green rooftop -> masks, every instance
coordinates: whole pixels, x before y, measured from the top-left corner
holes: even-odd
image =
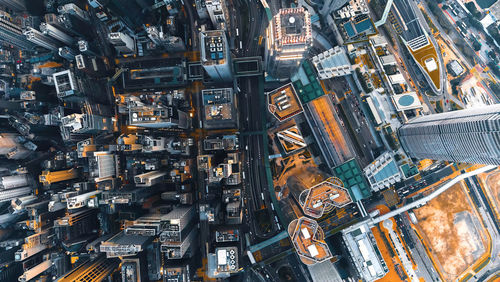
[[[402,171],[405,177],[405,178],[409,178],[418,174],[419,172],[417,167],[415,166],[410,166],[409,164],[405,164],[401,166],[400,167],[400,168]]]
[[[296,74],[292,77],[292,81],[293,85],[302,104],[305,104],[315,99],[324,95],[324,92],[318,80],[315,72],[310,62],[306,60],[301,66]]]
[[[335,176],[342,180],[346,189],[348,190],[353,201],[358,201],[367,198],[371,196],[370,186],[368,184],[365,179],[362,171],[355,159],[352,159],[338,166],[333,169]]]

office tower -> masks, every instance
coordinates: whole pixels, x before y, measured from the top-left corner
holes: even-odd
[[[214,30],[212,31],[200,31],[201,58],[202,66],[210,77],[212,79],[217,82],[228,82],[232,81],[231,61],[231,57],[228,44],[224,30]]]
[[[39,181],[44,185],[50,185],[50,184],[68,180],[74,179],[78,177],[79,173],[77,169],[72,168],[72,169],[57,171],[43,171],[41,175],[39,177]]]
[[[135,40],[127,34],[126,34],[122,32],[113,32],[108,34],[108,37],[110,42],[115,48],[117,52],[123,55],[135,54],[136,50]]]
[[[162,27],[151,26],[147,28],[148,37],[156,46],[158,48],[165,49],[163,50],[174,52],[185,51],[185,46],[183,41],[180,37],[174,36],[169,35],[168,33],[164,32]]]
[[[184,207],[176,207],[171,211],[167,214],[162,216],[161,220],[165,225],[165,231],[162,232],[160,236],[160,241],[164,242],[167,241],[182,241],[186,237],[188,229],[191,227],[195,215],[195,211],[194,207],[190,206]]]
[[[92,156],[88,156],[89,168],[89,177],[93,179],[95,182],[99,182],[107,180],[110,180],[118,175],[118,171],[117,166],[118,158],[115,154],[104,151],[96,152],[92,153]]]
[[[41,23],[40,26],[40,30],[42,33],[51,37],[58,40],[63,43],[69,45],[73,45],[76,41],[76,39],[54,26],[50,24],[46,23]]]
[[[232,88],[218,88],[216,89],[206,89],[202,90],[203,116],[203,127],[207,129],[237,128],[238,126],[237,112],[233,90]]]
[[[58,7],[57,10],[59,14],[70,14],[76,17],[81,20],[85,21],[89,21],[89,17],[86,12],[73,3],[69,3]]]
[[[134,181],[137,187],[150,187],[156,184],[161,183],[164,181],[165,176],[167,173],[163,171],[150,171],[152,172],[148,172],[141,174],[139,174],[134,177]]]
[[[33,152],[24,147],[19,141],[19,135],[14,133],[0,133],[0,156],[4,156],[8,159],[18,160],[23,159],[29,156]]]
[[[122,259],[121,268],[121,281],[142,281],[144,278],[141,279],[141,262],[139,258],[128,258],[126,259]]]
[[[52,51],[58,51],[58,49],[60,45],[56,40],[47,36],[43,34],[39,31],[31,27],[27,27],[22,33],[26,36],[27,40],[37,45]]]
[[[76,96],[81,95],[80,90],[74,75],[71,70],[66,70],[59,72],[52,74],[54,85],[56,89],[57,97],[60,99],[66,99],[70,98],[72,99],[76,99],[75,95]]]
[[[71,140],[72,137],[76,138],[83,137],[90,134],[102,133],[107,132],[111,132],[112,128],[112,121],[110,117],[104,117],[99,115],[89,114],[72,114],[62,118],[60,127],[63,140]]]
[[[350,1],[351,0],[313,0],[312,2],[318,6],[321,14],[326,15],[331,13],[339,9]]]
[[[454,162],[500,165],[500,104],[493,105],[476,108],[455,111],[419,117],[402,126],[398,131],[399,140],[403,148],[411,158],[422,159],[429,159]]]
[[[140,102],[129,103],[129,125],[150,128],[166,128],[177,127],[185,129],[190,127],[190,119],[187,113],[170,106],[156,105],[146,105]]]
[[[78,43],[78,48],[81,53],[90,56],[94,56],[96,55],[93,47],[87,40],[79,40]]]
[[[238,248],[234,246],[229,246],[227,247],[220,247],[216,248],[214,254],[209,254],[208,259],[208,269],[207,273],[208,277],[213,278],[220,278],[218,279],[229,278],[233,274],[238,272],[239,267],[239,263]]]
[[[221,30],[228,30],[227,24],[228,14],[227,7],[225,1],[226,0],[206,0],[205,3],[209,16],[213,25],[214,29]]]
[[[123,231],[121,231],[100,245],[100,252],[105,252],[107,257],[109,258],[121,256],[125,257],[128,256],[133,256],[145,250],[149,242],[151,242],[151,236],[133,235],[128,235]]]
[[[320,79],[329,79],[329,78],[351,74],[351,65],[348,57],[344,48],[337,46],[336,47],[328,50],[313,57],[312,62],[318,72]]]
[[[17,188],[18,187],[29,186],[30,182],[28,174],[20,174],[16,175],[4,176],[0,178],[0,188],[1,190]]]
[[[396,29],[400,30],[400,37],[404,44],[407,48],[411,56],[424,76],[432,91],[436,94],[442,94],[443,86],[442,84],[445,83],[445,73],[440,52],[439,52],[435,43],[433,37],[429,36],[426,30],[422,25],[427,25],[426,21],[421,21],[415,11],[413,1],[409,0],[397,0],[392,7]]]
[[[98,206],[98,202],[96,197],[102,192],[99,190],[94,190],[92,191],[81,194],[79,194],[83,192],[70,192],[65,194],[66,200],[67,210],[70,211],[78,209],[86,206],[93,207]],[[86,181],[82,183],[75,183],[74,188],[78,187],[77,185],[81,184],[86,187],[89,185]],[[80,188],[80,191],[87,191],[85,188],[85,190]]]
[[[87,243],[87,241],[95,239],[97,236],[97,231],[99,228],[99,222],[97,219],[97,209],[84,209],[73,213],[69,213],[65,216],[54,221],[54,231],[58,239],[61,240],[64,248],[69,251],[77,251]]]
[[[171,212],[166,215],[162,216],[162,222],[165,226],[164,230],[160,235],[160,243],[162,241],[161,252],[165,252],[168,259],[178,259],[183,258],[190,249],[191,248],[195,248],[195,239],[197,234],[197,230],[194,226],[195,211],[194,207],[190,206],[188,207],[176,207]]]
[[[7,202],[18,197],[24,196],[28,195],[32,193],[32,188],[28,186],[23,186],[25,187],[20,187],[9,189],[0,189],[0,202]]]
[[[25,263],[29,267],[25,267],[24,272],[20,277],[19,275],[18,281],[22,282],[31,281],[31,280],[45,271],[49,270],[52,266],[52,262],[48,254],[46,254],[41,257],[42,262],[32,267],[31,268],[31,263]],[[33,260],[34,264],[38,260]]]
[[[105,280],[116,270],[120,263],[120,259],[116,258],[109,258],[109,259],[104,256],[100,256],[94,260],[89,260],[73,269],[68,273],[58,279],[57,281],[62,282],[87,281],[101,281]]]
[[[191,228],[189,234],[181,241],[168,241],[162,242],[161,248],[161,252],[165,253],[166,259],[180,259],[190,257],[193,255],[197,247],[196,241],[198,233],[196,228]]]
[[[73,15],[68,13],[69,14],[58,15],[57,17],[58,27],[62,28],[69,33],[82,37],[89,38],[93,36],[92,28],[88,22],[81,19]]]
[[[378,247],[369,225],[365,223],[358,228],[353,230],[353,228],[347,228],[342,230],[342,235],[344,242],[349,254],[349,261],[354,265],[359,277],[363,281],[375,281],[385,276],[389,271],[386,263]]]
[[[25,0],[0,0],[0,6],[3,6],[13,10],[17,12],[25,11],[26,9],[26,5]]]
[[[65,59],[69,61],[73,61],[75,60],[76,52],[70,48],[66,46],[58,48],[58,52],[59,56],[60,56]]]
[[[15,261],[22,261],[50,247],[50,237],[53,232],[46,230],[44,232],[36,233],[32,235],[27,237],[24,239],[25,243],[23,244],[21,249],[18,250],[15,254]]]
[[[285,79],[289,78],[296,72],[306,53],[313,41],[312,36],[311,18],[308,11],[302,8],[292,8],[280,9],[279,13],[273,17],[266,30],[266,51],[265,55],[266,71],[271,77],[279,79]]]
[[[31,50],[35,48],[35,44],[27,40],[26,36],[23,33],[22,27],[16,24],[11,21],[11,16],[7,13],[3,11],[0,11],[0,41],[2,45],[7,46],[11,45],[24,50]],[[5,2],[10,2],[10,0],[6,0]]]

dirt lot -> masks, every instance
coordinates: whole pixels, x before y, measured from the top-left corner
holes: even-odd
[[[418,219],[418,224],[421,234],[424,238],[441,268],[441,272],[447,281],[455,280],[465,269],[474,263],[474,261],[484,253],[484,246],[486,246],[486,239],[484,230],[479,223],[478,217],[469,204],[469,200],[459,182],[447,191],[434,199],[424,206],[413,211]]]
[[[480,175],[480,177],[487,185],[487,191],[486,191],[488,196],[492,202],[493,208],[496,210],[497,214],[500,214],[500,170],[496,170],[490,173]]]

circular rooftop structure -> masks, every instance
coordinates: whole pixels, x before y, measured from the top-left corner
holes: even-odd
[[[414,103],[415,99],[413,96],[409,95],[401,95],[403,96],[399,97],[398,102],[401,106],[407,107],[412,105]]]
[[[402,111],[420,108],[422,107],[421,103],[416,93],[414,92],[408,92],[406,93],[392,96],[393,103],[398,111]]]

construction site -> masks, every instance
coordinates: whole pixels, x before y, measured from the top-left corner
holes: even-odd
[[[478,176],[486,185],[483,185],[486,194],[490,201],[490,206],[495,213],[497,221],[500,221],[500,170],[496,170],[489,173],[485,173]]]
[[[449,281],[457,279],[461,274],[478,260],[485,254],[486,247],[489,243],[487,237],[487,232],[483,225],[480,217],[472,201],[467,192],[467,187],[461,182],[454,185],[449,189],[423,206],[413,211],[418,222],[415,225],[417,232],[422,238],[425,245],[430,253],[430,256],[441,276],[444,280]]]

